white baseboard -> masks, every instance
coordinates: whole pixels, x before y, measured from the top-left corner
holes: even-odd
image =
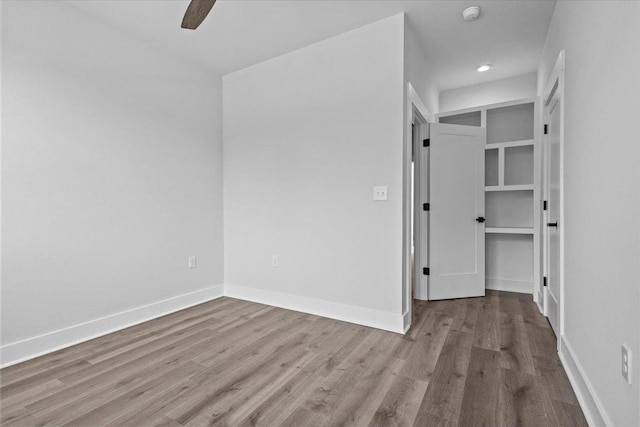
[[[544,305],[543,307],[544,301],[544,297],[542,293],[543,292],[537,291],[536,293],[537,299],[536,297],[535,301],[540,312],[540,313],[544,314]]]
[[[408,310],[402,317],[403,317],[403,333],[407,334],[406,333],[409,329],[411,325],[411,314]]]
[[[229,284],[224,284],[225,296],[264,304],[334,319],[389,331],[404,334],[404,320],[402,315],[355,306],[304,297],[242,286]]]
[[[595,391],[580,362],[565,336],[561,336],[559,356],[563,366],[566,372],[589,426],[594,427],[604,426],[609,427],[613,425]]]
[[[529,294],[533,294],[533,282],[512,280],[490,278],[486,278],[485,283],[486,289],[511,292],[524,293]]]
[[[227,295],[227,296],[321,316],[389,331],[404,334],[410,325],[409,312],[403,315],[349,305],[234,285],[218,285],[132,309],[16,342],[0,346],[0,367],[3,368],[102,336],[184,309]]]
[[[0,346],[0,367],[5,367],[49,353],[123,329],[128,327],[224,296],[223,285],[218,285],[160,301],[62,329],[20,341]]]
[[[549,297],[548,292],[548,287],[544,287],[543,290],[543,314],[548,317],[549,317],[548,308],[549,307],[548,300]]]

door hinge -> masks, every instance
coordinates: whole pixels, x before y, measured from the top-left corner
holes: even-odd
[[[429,147],[430,145],[430,139],[428,138],[423,140],[423,147]]]
[[[547,135],[548,133],[548,126],[546,123],[544,126],[544,134]]]
[[[543,210],[546,211],[547,211],[547,201],[545,201],[547,200],[543,201]]]
[[[429,211],[430,209],[430,204],[428,203],[424,203],[423,206],[423,210],[425,211]]]
[[[546,287],[547,285],[547,277],[545,277],[547,276],[543,277],[543,286]]]
[[[424,267],[426,268],[423,268],[423,275],[430,275],[430,269],[428,267]]]

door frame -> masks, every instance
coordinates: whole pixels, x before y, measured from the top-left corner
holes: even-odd
[[[546,83],[544,92],[542,94],[543,124],[546,119],[546,111],[552,95],[557,92],[559,96],[559,112],[560,116],[559,131],[559,207],[558,221],[560,225],[558,229],[559,235],[559,281],[560,299],[558,307],[558,326],[557,347],[560,351],[561,338],[564,334],[565,281],[565,239],[564,226],[565,222],[564,195],[564,135],[565,113],[564,109],[565,103],[565,51],[561,50],[551,74]],[[544,199],[549,201],[549,188],[548,175],[550,167],[550,154],[548,137],[543,134],[544,168],[543,177]],[[548,220],[548,211],[545,211],[543,220],[544,228],[543,260],[544,270],[544,276],[548,278],[549,267],[548,263],[549,247],[548,228],[546,224]],[[544,288],[544,315],[548,317],[548,290]]]
[[[411,84],[407,81],[406,90],[404,141],[403,154],[404,152],[403,171],[403,265],[402,290],[403,325],[405,333],[411,325],[412,311],[412,298],[413,294],[412,283],[411,252],[412,244],[416,231],[416,208],[412,213],[412,200],[414,200],[414,190],[412,183],[422,172],[418,167],[414,167],[412,177],[412,159],[414,154],[413,149],[412,124],[417,121],[421,122],[418,132],[427,127],[426,123],[434,123],[434,116],[428,109]],[[415,205],[419,204],[419,200],[415,199]],[[416,240],[416,246],[420,245],[420,241]]]
[[[422,209],[422,204],[428,201],[429,181],[429,149],[423,147],[423,140],[429,137],[429,123],[416,108],[413,112],[414,123],[413,142],[413,226],[412,231],[414,252],[412,269],[413,299],[428,300],[428,294],[429,276],[422,275],[422,267],[428,265],[429,244],[428,240],[429,232],[429,212]]]

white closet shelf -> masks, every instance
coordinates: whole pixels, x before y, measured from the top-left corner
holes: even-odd
[[[533,145],[535,144],[535,140],[523,140],[519,141],[514,141],[498,143],[487,143],[485,146],[485,150],[501,148],[515,147],[522,146]]]
[[[517,191],[530,190],[534,190],[534,185],[507,185],[503,186],[487,186],[485,187],[485,191],[489,192],[494,191]]]
[[[534,228],[519,228],[509,227],[511,228],[503,227],[485,227],[485,233],[498,234],[523,234],[534,235]]]

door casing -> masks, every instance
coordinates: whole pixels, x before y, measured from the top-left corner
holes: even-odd
[[[422,273],[422,268],[428,264],[429,248],[428,244],[429,232],[429,217],[428,212],[423,210],[423,202],[428,199],[429,183],[429,150],[425,150],[423,146],[423,141],[429,137],[429,123],[425,120],[417,120],[414,124],[414,142],[413,146],[414,170],[414,208],[413,219],[414,223],[413,236],[414,241],[413,288],[413,295],[414,299],[423,300],[428,300],[428,291],[429,277]]]

